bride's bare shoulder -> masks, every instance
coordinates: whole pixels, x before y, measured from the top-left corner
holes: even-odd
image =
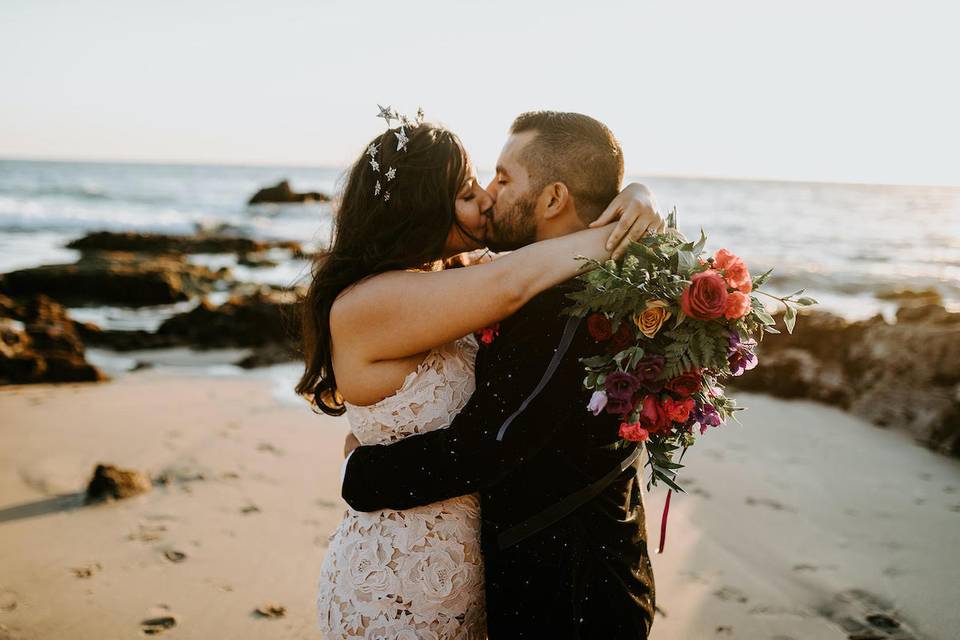
[[[389,302],[390,297],[396,295],[397,287],[403,287],[411,273],[400,270],[395,270],[372,275],[352,284],[339,293],[331,305],[330,312],[330,322],[332,330],[335,326],[352,325],[369,313],[383,310],[383,305]]]

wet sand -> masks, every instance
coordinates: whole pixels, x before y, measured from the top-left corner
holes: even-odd
[[[158,369],[141,370],[108,383],[17,386],[0,389],[0,611],[0,639],[67,639],[142,637],[144,620],[172,615],[177,623],[157,635],[174,638],[316,638],[313,594],[328,535],[340,520],[339,471],[346,420],[320,416],[276,397],[275,382],[254,376],[195,376]],[[960,619],[960,462],[916,446],[903,433],[883,430],[841,412],[809,402],[789,402],[741,393],[741,422],[711,432],[685,457],[687,495],[674,496],[665,554],[654,557],[661,615],[654,624],[654,640],[705,638],[824,639],[856,637],[952,639]],[[112,503],[82,507],[80,494],[98,461],[170,478],[147,494]],[[645,496],[651,545],[657,545],[663,490]],[[264,617],[254,611],[273,602],[285,608],[282,617]]]

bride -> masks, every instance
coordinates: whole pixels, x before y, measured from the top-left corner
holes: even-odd
[[[663,224],[645,187],[632,185],[619,194],[602,219],[620,215],[620,222],[536,243],[477,266],[443,270],[443,260],[483,247],[487,220],[495,202],[481,186],[457,135],[439,126],[416,122],[391,129],[387,128],[352,166],[339,204],[332,247],[314,264],[312,281],[301,309],[305,370],[296,388],[329,415],[346,414],[352,432],[361,444],[388,444],[409,436],[445,427],[466,404],[474,390],[473,364],[477,349],[474,333],[511,315],[535,295],[578,274],[584,265],[575,256],[608,259],[607,240],[617,245],[626,234],[635,239]],[[332,537],[321,568],[316,599],[318,622],[324,638],[482,639],[486,636],[478,497],[467,495],[404,511],[357,512],[349,508]]]

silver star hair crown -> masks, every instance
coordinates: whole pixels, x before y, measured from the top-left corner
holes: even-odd
[[[377,117],[385,119],[387,126],[387,132],[391,132],[391,121],[396,120],[401,124],[393,133],[396,137],[397,151],[405,151],[409,140],[404,128],[418,126],[423,123],[424,115],[422,108],[418,108],[415,120],[411,121],[406,115],[399,113],[390,106],[384,107],[378,104],[379,112]],[[390,200],[389,183],[396,178],[397,170],[392,166],[383,173],[385,180],[383,185],[378,177],[374,189],[374,195],[379,196],[383,191],[383,199],[386,203]],[[369,163],[375,173],[380,174],[380,162],[376,159],[381,154],[382,147],[387,141],[383,140],[381,144],[373,143],[366,149],[366,154],[370,156]]]

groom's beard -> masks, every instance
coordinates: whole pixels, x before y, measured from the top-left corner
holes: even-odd
[[[535,197],[529,196],[518,199],[509,210],[493,213],[489,216],[490,230],[487,235],[487,247],[492,251],[497,252],[514,250],[532,243],[536,241]]]

